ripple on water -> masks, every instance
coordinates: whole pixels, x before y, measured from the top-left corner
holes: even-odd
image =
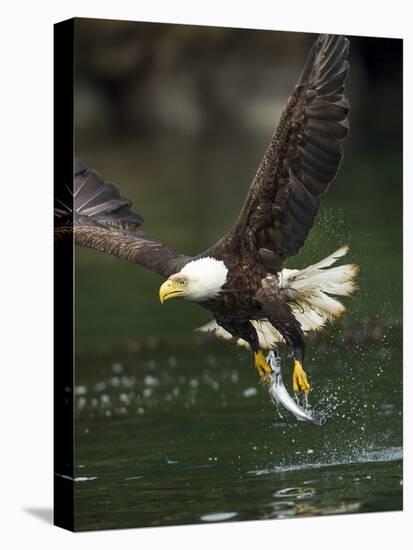
[[[76,482],[83,482],[87,481],[96,480],[97,478],[97,476],[91,476],[89,477],[85,476],[81,476],[79,477],[75,477],[74,480]]]
[[[97,476],[79,476],[74,478],[71,476],[63,474],[56,473],[55,475],[56,475],[62,478],[77,482],[82,482],[94,480],[98,479]]]
[[[277,491],[273,494],[274,497],[279,498],[291,498],[300,499],[309,498],[315,495],[316,491],[310,487],[292,487],[288,488],[284,488]]]
[[[216,513],[203,515],[200,519],[203,521],[210,522],[215,522],[228,520],[233,518],[239,515],[235,512],[224,512],[222,513]]]

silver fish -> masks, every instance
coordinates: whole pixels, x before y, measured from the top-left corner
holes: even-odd
[[[280,404],[289,411],[300,421],[309,421],[317,425],[321,425],[322,420],[321,416],[312,413],[307,409],[302,408],[299,403],[290,396],[285,387],[282,379],[281,368],[281,361],[280,356],[273,351],[270,351],[266,358],[267,363],[271,368],[273,372],[268,375],[272,381],[269,387],[269,392],[272,400]],[[305,405],[308,406],[307,394],[305,396]]]

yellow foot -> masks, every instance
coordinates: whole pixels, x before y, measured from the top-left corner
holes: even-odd
[[[267,375],[273,371],[266,361],[265,357],[261,351],[257,352],[259,353],[254,353],[254,357],[255,361],[254,365],[258,372],[258,373],[262,379],[266,382],[270,384],[271,382],[269,376]]]
[[[307,379],[307,376],[304,370],[300,361],[295,360],[294,364],[293,379],[293,391],[295,392],[302,391],[306,393],[310,390],[310,386]]]

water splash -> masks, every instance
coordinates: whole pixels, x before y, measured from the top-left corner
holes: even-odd
[[[402,460],[403,456],[403,451],[402,447],[389,447],[391,448],[371,449],[365,449],[358,452],[352,451],[348,454],[344,454],[339,456],[333,454],[329,457],[323,457],[323,460],[316,462],[305,459],[299,463],[287,463],[274,465],[268,468],[258,470],[254,470],[247,472],[257,476],[266,475],[273,473],[286,472],[298,470],[307,470],[325,468],[329,468],[333,466],[340,466],[354,464],[362,464],[372,462],[389,462]]]

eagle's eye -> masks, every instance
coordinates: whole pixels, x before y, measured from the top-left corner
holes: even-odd
[[[180,282],[181,286],[185,286],[187,285],[187,281],[184,279],[183,278]]]

